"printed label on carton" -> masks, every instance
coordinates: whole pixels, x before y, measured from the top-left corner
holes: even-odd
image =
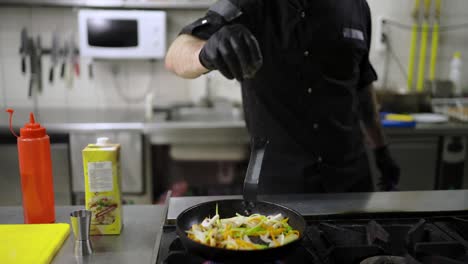
[[[108,192],[113,190],[113,177],[112,162],[88,162],[89,187],[91,192]]]

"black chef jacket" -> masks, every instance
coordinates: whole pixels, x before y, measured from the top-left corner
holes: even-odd
[[[363,137],[359,122],[359,105],[357,97],[360,91],[378,78],[369,61],[369,53],[371,34],[371,20],[369,8],[365,0],[221,0],[214,4],[205,16],[185,27],[181,33],[195,36],[206,40],[224,25],[240,23],[247,27],[258,40],[264,59],[264,64],[254,78],[242,82],[242,93],[246,122],[251,136],[268,139],[270,143],[266,150],[259,188],[264,192],[322,192],[345,191],[370,191],[372,186],[367,157],[364,150]]]

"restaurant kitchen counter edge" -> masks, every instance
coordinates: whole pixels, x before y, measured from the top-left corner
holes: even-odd
[[[455,190],[451,191],[431,191],[358,193],[338,194],[307,194],[263,196],[259,199],[278,203],[292,208],[304,215],[313,216],[335,215],[340,214],[414,212],[445,212],[464,211],[468,212],[468,190]],[[91,257],[83,259],[76,259],[73,254],[73,234],[70,235],[54,259],[53,263],[153,263],[156,257],[161,234],[161,228],[165,221],[163,205],[133,205],[124,207],[124,228],[120,236],[99,236],[91,238],[96,253]],[[186,197],[174,198],[170,200],[167,218],[168,222],[173,224],[178,214],[184,210],[199,203],[222,199],[237,199],[241,196],[213,196],[211,197]],[[22,223],[22,207],[0,207],[0,224]],[[73,210],[82,209],[78,206],[56,207],[57,222],[69,223],[69,215]]]
[[[212,137],[212,141],[221,141],[231,143],[248,143],[248,134],[243,120],[223,121],[166,121],[155,114],[150,120],[145,120],[143,111],[139,109],[123,109],[95,110],[83,109],[79,110],[75,109],[54,109],[50,108],[37,111],[37,120],[51,133],[61,133],[65,134],[76,133],[84,133],[100,131],[125,131],[136,132],[141,131],[141,133],[149,137],[151,144],[183,143],[190,139],[192,143],[197,140],[197,132],[201,137],[200,141],[211,140],[206,138],[206,132],[213,132],[222,137]],[[441,124],[419,124],[414,128],[385,128],[386,134],[390,136],[411,136],[415,135],[436,136],[460,136],[468,134],[468,124],[452,122]],[[28,120],[27,109],[17,109],[13,118],[13,127],[17,129],[22,126]],[[8,132],[8,114],[0,115],[0,130],[4,132]],[[191,137],[187,137],[187,133],[190,133]]]

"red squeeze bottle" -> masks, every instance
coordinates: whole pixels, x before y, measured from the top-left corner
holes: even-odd
[[[35,122],[34,114],[30,112],[30,122],[20,129],[20,136],[18,137],[12,129],[12,121],[13,109],[6,109],[10,116],[10,130],[17,138],[17,142],[19,162],[19,166],[21,178],[22,195],[24,216],[24,223],[28,224],[51,223],[55,223],[55,213],[53,184],[52,167],[49,136],[46,133],[46,129],[39,124]]]

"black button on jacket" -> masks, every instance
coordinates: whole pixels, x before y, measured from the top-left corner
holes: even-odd
[[[360,90],[375,81],[377,77],[369,61],[369,53],[371,34],[371,21],[369,8],[366,0],[222,0],[216,3],[205,16],[185,27],[181,33],[190,34],[202,39],[207,39],[224,25],[240,23],[249,28],[259,42],[264,59],[263,66],[254,78],[242,82],[243,101],[247,126],[252,137],[268,138],[270,144],[265,155],[264,167],[261,177],[261,187],[268,192],[346,191],[365,177],[370,177],[368,166],[364,152],[363,138],[359,122],[359,106],[357,97]]]

